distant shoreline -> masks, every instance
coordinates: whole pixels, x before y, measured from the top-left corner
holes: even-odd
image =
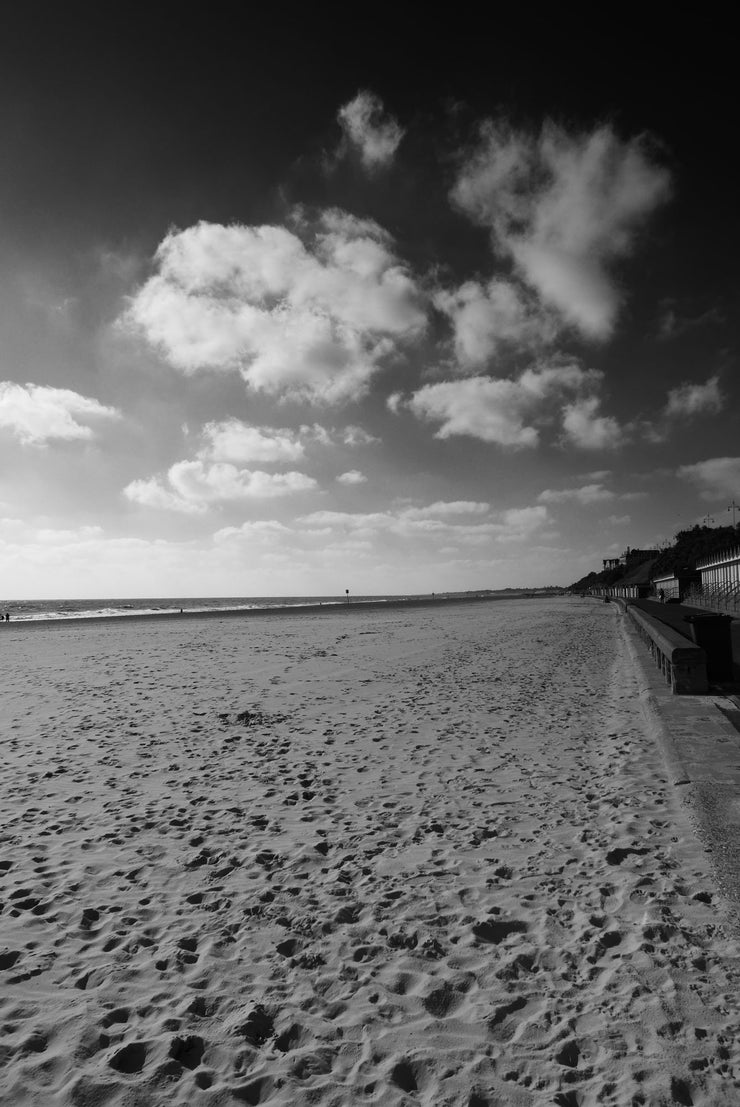
[[[11,630],[33,630],[91,624],[160,622],[166,620],[202,619],[312,614],[357,611],[426,607],[445,605],[482,603],[493,601],[546,598],[558,593],[524,590],[520,592],[502,592],[467,595],[462,594],[454,595],[442,594],[417,597],[400,597],[396,599],[371,599],[342,601],[332,600],[324,602],[277,605],[249,608],[217,608],[205,610],[174,610],[97,615],[12,620],[8,623],[0,622],[0,635]]]

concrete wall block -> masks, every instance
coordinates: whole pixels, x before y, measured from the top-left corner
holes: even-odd
[[[706,652],[672,628],[644,612],[630,606],[628,611],[641,637],[649,648],[652,659],[670,685],[674,694],[702,694],[708,691]]]
[[[702,694],[708,692],[708,684],[706,668],[706,663],[700,663],[687,661],[673,664],[671,686],[674,694]]]

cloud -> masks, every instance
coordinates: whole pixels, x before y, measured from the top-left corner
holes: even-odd
[[[349,470],[337,476],[336,480],[340,483],[346,485],[355,485],[367,482],[367,477],[361,472],[357,470]]]
[[[625,444],[627,433],[614,417],[599,415],[600,400],[597,396],[579,398],[564,408],[563,419],[564,437],[567,442],[581,449],[613,449]]]
[[[653,161],[645,138],[639,137],[622,142],[608,124],[587,133],[574,133],[547,121],[538,135],[489,121],[482,126],[479,144],[465,159],[452,193],[453,202],[479,224],[490,228],[494,251],[511,259],[518,276],[547,304],[588,338],[603,340],[612,333],[622,296],[611,272],[614,262],[635,252],[637,230],[654,209],[669,197],[670,175]]]
[[[180,461],[171,466],[165,476],[133,481],[124,488],[124,494],[129,500],[147,507],[162,508],[191,514],[204,512],[210,504],[232,501],[268,499],[313,490],[318,486],[313,478],[296,471],[273,474],[258,470],[239,469],[233,464],[220,462],[210,464],[201,459],[190,461]]]
[[[95,435],[94,429],[87,423],[102,420],[119,419],[121,414],[114,408],[104,405],[93,399],[70,390],[32,384],[21,385],[13,382],[0,382],[0,430],[6,429],[24,445],[45,446],[51,441],[91,440]]]
[[[567,393],[577,393],[598,383],[602,375],[593,370],[584,370],[572,363],[527,369],[518,379],[492,379],[481,376],[426,385],[412,395],[407,404],[415,415],[441,424],[435,436],[442,439],[457,435],[466,435],[509,447],[535,447],[539,440],[539,430],[533,423],[547,415],[549,408]]]
[[[346,446],[353,447],[380,443],[381,439],[372,435],[361,427],[356,425],[347,425],[344,429],[342,436],[342,440]]]
[[[420,508],[412,507],[405,508],[402,513],[405,518],[419,519],[424,518],[435,518],[465,515],[480,515],[487,514],[490,510],[490,504],[486,502],[474,501],[438,501]]]
[[[359,220],[343,212],[331,210],[323,212],[311,227],[299,211],[295,219],[304,239],[284,227],[211,224],[206,222],[166,235],[156,253],[157,272],[131,298],[122,324],[141,333],[177,369],[187,374],[203,370],[238,371],[249,388],[270,394],[319,402],[340,402],[362,396],[382,361],[396,350],[398,343],[418,338],[427,323],[424,296],[403,263],[394,254],[389,234],[371,220]]]
[[[451,320],[454,332],[455,353],[463,367],[480,365],[495,355],[501,347],[514,346],[520,349],[540,346],[554,339],[558,328],[551,314],[542,311],[527,301],[518,287],[510,281],[494,279],[484,286],[477,281],[467,281],[453,291],[439,291],[434,298],[434,305]]]
[[[361,89],[353,99],[338,110],[337,118],[344,133],[346,142],[358,152],[364,168],[371,172],[387,166],[391,163],[404,134],[403,130],[395,119],[385,113],[382,100],[372,92]]]
[[[569,488],[557,490],[545,489],[538,495],[538,500],[543,503],[562,503],[571,501],[586,506],[601,502],[606,502],[615,499],[615,493],[607,489],[601,483],[594,483],[575,488]]]
[[[260,427],[246,424],[234,417],[220,422],[210,422],[203,427],[201,434],[204,444],[199,456],[207,457],[214,461],[232,462],[237,464],[283,462],[295,462],[304,458],[305,450],[299,436],[291,430]]]
[[[421,539],[426,546],[431,542],[453,543],[457,546],[484,546],[495,541],[512,542],[526,539],[550,521],[547,507],[540,505],[492,512],[488,504],[471,501],[441,501],[430,505],[367,513],[320,510],[299,518],[297,522],[306,528],[306,534],[321,535],[326,541],[336,532],[372,540],[383,534],[405,539]],[[472,517],[474,521],[465,521],[465,516]]]
[[[600,470],[595,470],[585,473],[579,474],[580,479],[586,480],[592,482],[602,482],[610,476],[612,471],[608,469],[602,469]]]
[[[625,515],[619,516],[615,515],[611,515],[607,517],[607,522],[612,525],[620,525],[629,524],[631,521],[631,515]]]
[[[663,311],[658,324],[657,338],[662,341],[672,340],[695,328],[710,325],[717,325],[725,322],[725,316],[719,308],[715,306],[695,316],[680,315],[672,305],[672,300],[665,300],[663,304]]]
[[[733,498],[740,498],[740,457],[719,457],[680,467],[677,471],[678,476],[691,481],[700,487],[703,500],[714,500],[723,496]]]
[[[234,539],[248,539],[250,544],[256,541],[269,546],[276,540],[290,539],[293,535],[292,529],[276,520],[257,520],[245,522],[238,527],[229,526],[216,531],[213,536],[214,543],[218,545]]]
[[[319,424],[303,425],[297,430],[251,425],[233,417],[225,420],[208,422],[199,431],[194,458],[179,460],[169,468],[166,474],[131,482],[123,491],[128,499],[144,506],[195,514],[204,513],[210,504],[244,500],[263,500],[317,489],[315,479],[297,471],[271,473],[246,467],[251,463],[272,464],[292,464],[304,458],[307,445],[332,446],[345,440],[346,431],[328,430]],[[359,429],[352,427],[352,436]]]
[[[294,463],[305,458],[307,449],[315,447],[330,448],[343,445],[352,449],[381,441],[357,425],[349,425],[343,428],[326,427],[318,423],[301,425],[297,430],[253,425],[233,417],[225,420],[209,422],[203,426],[198,435],[200,444],[195,457],[212,462],[230,462],[241,465],[257,462],[264,464]]]
[[[715,375],[702,384],[685,383],[678,387],[669,391],[666,405],[664,411],[664,415],[667,419],[686,418],[701,414],[717,414],[722,410],[723,402],[723,395],[719,387],[719,378]]]
[[[124,496],[131,502],[149,508],[179,512],[185,514],[203,514],[207,509],[206,504],[199,500],[185,498],[166,486],[166,478],[148,478],[135,480],[126,485],[123,491]]]

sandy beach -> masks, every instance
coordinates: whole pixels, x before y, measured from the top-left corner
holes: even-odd
[[[2,808],[0,827],[0,1102],[17,1107],[159,1107],[166,1104],[387,1105],[630,1107],[641,1105],[736,1105],[740,1100],[740,961],[703,845],[696,837],[642,709],[639,673],[615,607],[568,597],[417,609],[325,611],[257,619],[118,620],[87,625],[4,628],[0,637]]]

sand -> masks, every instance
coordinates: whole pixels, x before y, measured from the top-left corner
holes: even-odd
[[[112,622],[36,629],[4,627],[0,639],[3,774],[0,849],[0,1102],[11,1105],[319,1104],[540,1105],[737,1104],[740,1100],[740,961],[708,864],[642,712],[639,675],[614,606],[566,598],[501,602],[418,610],[353,610],[264,618]]]

